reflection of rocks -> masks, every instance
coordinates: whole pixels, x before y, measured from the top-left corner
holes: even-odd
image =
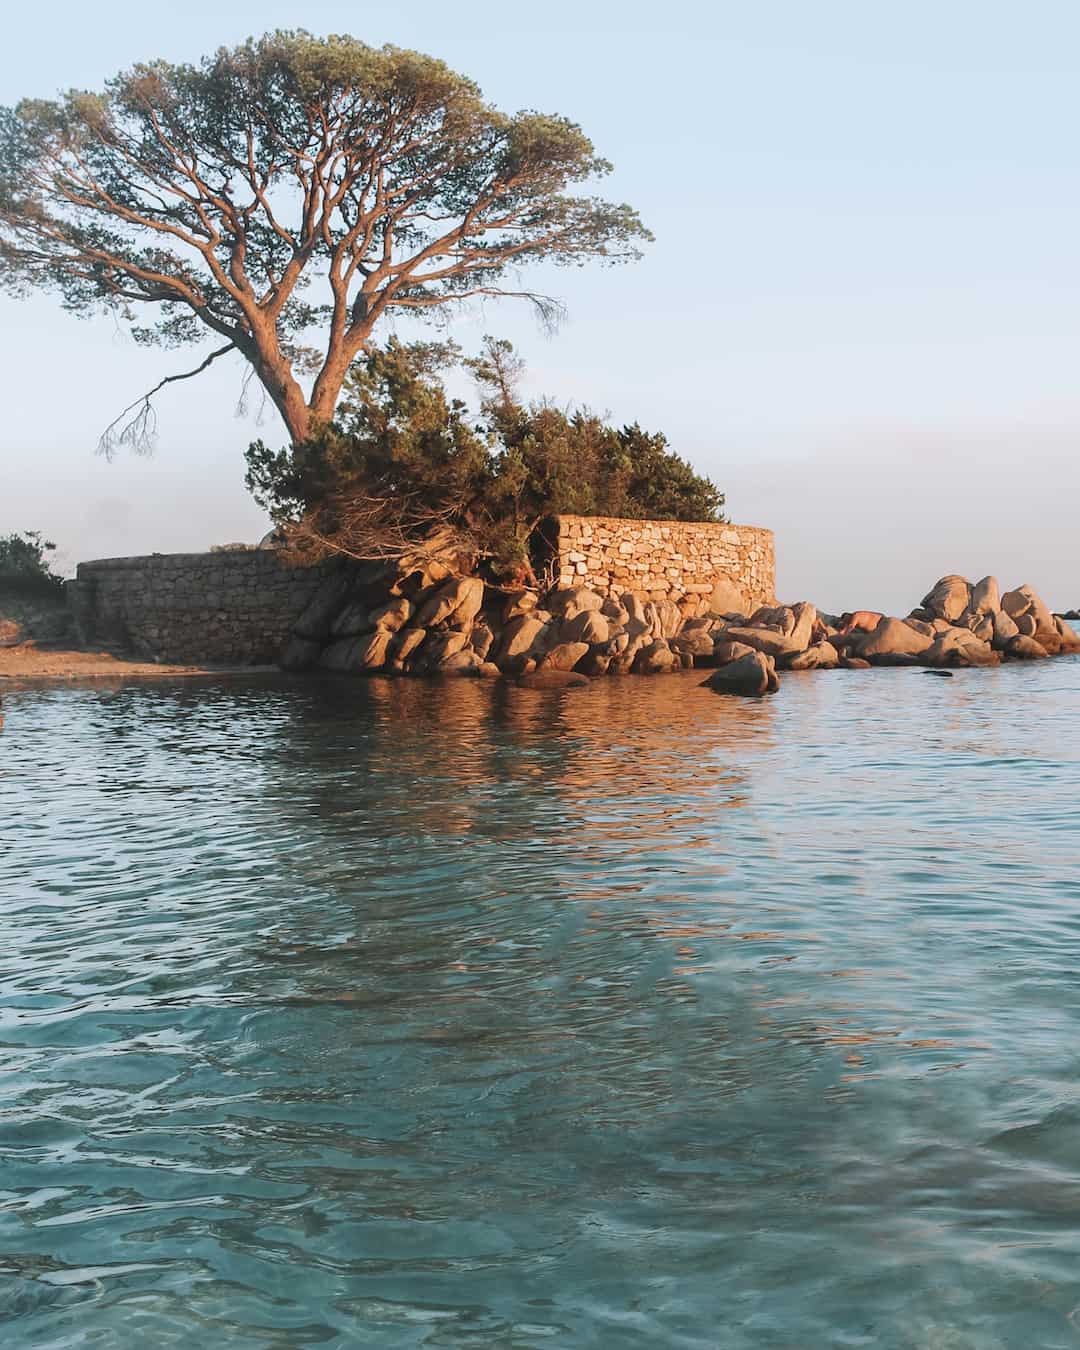
[[[752,613],[717,612],[704,597],[688,596],[680,603],[635,592],[605,597],[583,586],[505,593],[472,576],[455,577],[433,564],[404,575],[387,566],[332,576],[311,601],[281,653],[281,665],[294,670],[317,664],[334,671],[513,677],[528,687],[564,688],[607,675],[658,675],[699,666],[714,669],[709,688],[755,698],[778,688],[777,668],[795,673],[876,666],[923,666],[937,669],[993,666],[1004,660],[1033,660],[1080,649],[1076,633],[1027,585],[1002,593],[994,576],[972,583],[955,574],[942,578],[906,618],[862,610],[830,617],[808,602],[757,607]]]

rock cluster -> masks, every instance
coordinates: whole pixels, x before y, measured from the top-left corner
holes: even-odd
[[[778,670],[811,671],[884,665],[985,666],[1007,659],[1033,659],[1080,649],[1080,640],[1027,585],[1001,595],[995,579],[987,577],[975,585],[958,576],[944,577],[905,619],[863,610],[837,617],[822,614],[811,603],[760,607],[750,614],[718,609],[719,595],[687,595],[679,602],[651,599],[636,591],[606,597],[586,587],[507,591],[487,585],[480,577],[455,575],[441,560],[420,563],[346,568],[328,578],[296,622],[279,660],[286,669],[323,668],[339,672],[505,677],[538,687],[568,686],[604,675],[658,674],[704,666],[714,670],[706,683],[721,692],[757,697],[778,689]]]
[[[1002,594],[995,577],[986,577],[974,584],[955,574],[941,579],[905,619],[866,614],[841,616],[837,631],[828,639],[849,658],[860,658],[872,665],[919,665],[938,669],[995,665],[1005,660],[1031,660],[1080,651],[1080,639],[1064,619],[1055,615],[1028,584]]]

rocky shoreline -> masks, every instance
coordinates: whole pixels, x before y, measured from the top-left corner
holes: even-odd
[[[712,672],[705,682],[720,692],[757,697],[779,688],[779,672],[907,666],[941,669],[988,666],[1014,660],[1036,660],[1080,650],[1080,637],[1026,584],[1003,594],[993,576],[974,583],[954,574],[941,579],[910,614],[901,618],[868,611],[829,616],[808,602],[760,607],[749,613],[736,588],[721,582],[709,596],[688,596],[677,602],[632,591],[617,596],[582,587],[508,591],[431,560],[395,566],[353,565],[329,579],[298,618],[279,658],[284,670],[322,669],[350,673],[506,678],[534,687],[574,686],[606,675],[651,675],[704,667]]]

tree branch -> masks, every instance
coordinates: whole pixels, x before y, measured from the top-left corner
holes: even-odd
[[[166,377],[145,394],[124,409],[104,430],[98,442],[98,452],[110,460],[120,446],[127,445],[140,454],[148,454],[152,449],[156,434],[156,415],[150,400],[167,385],[192,378],[202,373],[218,358],[236,349],[235,343],[230,343],[210,353],[199,366],[189,371]]]

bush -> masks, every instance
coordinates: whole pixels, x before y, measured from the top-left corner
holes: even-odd
[[[509,343],[487,339],[482,356],[464,362],[456,345],[392,342],[369,353],[351,374],[334,425],[314,442],[277,452],[256,441],[247,452],[247,486],[300,553],[315,557],[338,551],[362,558],[398,557],[435,532],[445,548],[488,559],[497,574],[528,575],[541,524],[547,516],[560,513],[692,521],[722,521],[723,494],[669,448],[663,434],[646,432],[637,424],[616,429],[585,409],[563,410],[548,403],[523,404],[515,391],[521,368]],[[472,415],[463,401],[449,398],[440,375],[455,362],[467,366],[483,391],[478,415]]]
[[[58,590],[63,584],[63,579],[52,571],[47,554],[55,550],[56,544],[45,540],[38,531],[26,531],[0,536],[0,583],[13,584],[23,589]]]

